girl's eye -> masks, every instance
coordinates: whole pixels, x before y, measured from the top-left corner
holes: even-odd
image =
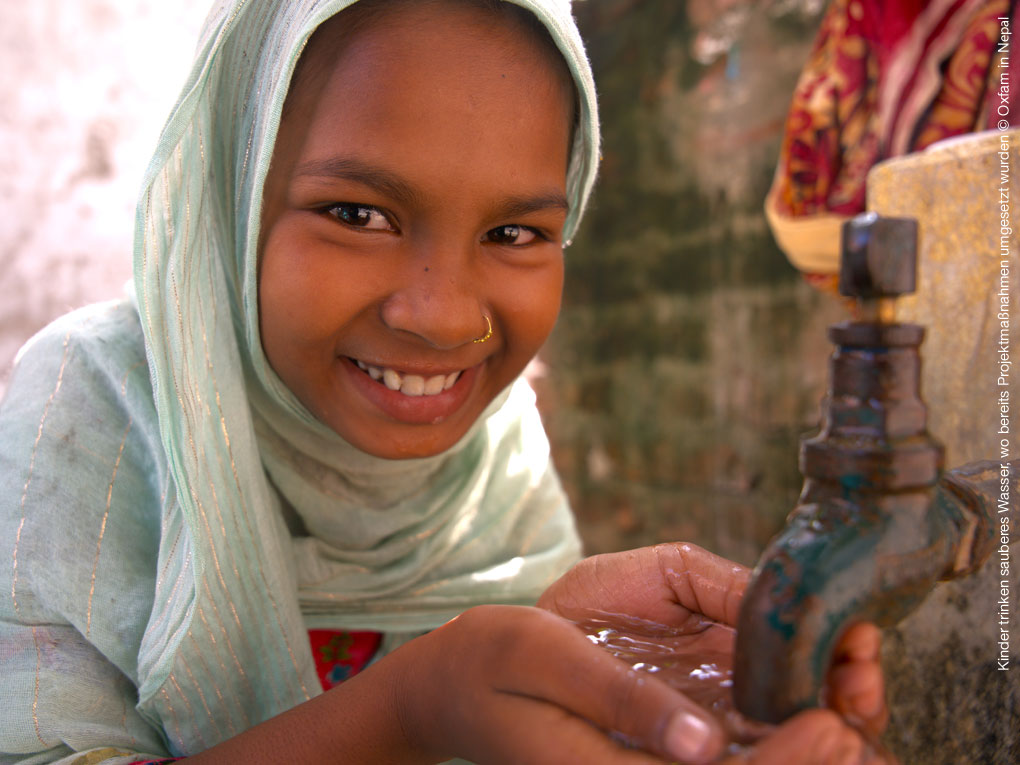
[[[327,213],[341,222],[352,227],[371,230],[395,230],[384,213],[377,208],[354,203],[341,203],[333,205],[326,209]]]
[[[538,233],[534,229],[527,227],[514,224],[497,227],[486,233],[486,241],[503,245],[521,246],[530,244],[540,238]]]

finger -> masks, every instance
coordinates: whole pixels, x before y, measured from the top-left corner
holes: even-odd
[[[596,763],[612,763],[616,765],[662,765],[662,760],[638,749],[629,749],[614,741],[604,732],[557,706],[518,696],[505,696],[497,711],[502,724],[485,727],[491,734],[486,740],[479,740],[476,750],[465,750],[464,756],[475,762],[498,764],[527,763],[531,765],[566,765]]]
[[[862,623],[853,626],[842,636],[834,652],[834,664],[827,676],[828,698],[830,706],[871,733],[880,733],[886,726],[889,714],[885,701],[884,678],[880,662],[881,632],[874,624]]]
[[[872,762],[867,747],[858,734],[844,724],[834,712],[826,710],[810,710],[796,716],[778,728],[766,738],[756,744],[750,752],[724,759],[721,765],[855,765]]]
[[[713,620],[732,626],[736,626],[741,600],[750,578],[749,569],[691,544],[681,543],[660,544],[654,548],[663,580],[667,582],[674,594],[675,602],[691,611],[702,614]]]
[[[683,543],[668,543],[624,552],[589,557],[578,564],[542,596],[537,605],[570,618],[581,618],[592,611],[626,614],[667,625],[679,625],[693,613],[730,625],[735,625],[740,601],[747,584],[749,572],[745,567],[714,555],[697,546]]]
[[[884,730],[888,720],[888,710],[885,703],[884,680],[881,668],[877,663],[854,663],[836,666],[829,672],[830,706],[849,720],[858,724],[868,731],[876,734]]]
[[[849,627],[839,641],[835,649],[833,657],[834,662],[853,661],[878,661],[880,653],[881,641],[881,631],[874,624],[862,622]]]
[[[537,605],[571,619],[583,619],[593,611],[615,614],[626,614],[666,624],[671,623],[676,611],[672,591],[662,578],[653,548],[648,547],[588,557],[577,564],[541,596]]]
[[[674,760],[693,763],[708,762],[721,752],[724,740],[720,726],[707,712],[654,676],[637,671],[592,643],[571,623],[539,609],[516,608],[511,626],[496,633],[488,646],[502,661],[494,670],[493,687],[505,693],[547,701],[590,721],[602,729],[620,732],[638,746]],[[460,619],[486,618],[487,610],[483,607],[465,613]],[[513,661],[514,656],[527,657],[527,666],[523,667]]]

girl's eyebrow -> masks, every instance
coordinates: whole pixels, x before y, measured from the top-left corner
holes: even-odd
[[[334,157],[326,159],[305,161],[294,170],[294,178],[313,177],[340,179],[356,182],[378,191],[404,204],[423,204],[425,196],[420,190],[394,173],[353,158],[343,157]],[[564,194],[559,189],[531,196],[510,197],[500,201],[494,208],[493,218],[512,218],[550,209],[568,211],[569,205]]]
[[[513,197],[502,201],[495,208],[493,217],[501,219],[511,219],[531,213],[549,210],[560,210],[564,212],[569,212],[569,206],[564,194],[558,191],[528,197]]]
[[[313,177],[342,179],[356,182],[374,189],[403,203],[413,204],[422,202],[423,196],[416,188],[395,174],[352,158],[335,157],[321,160],[310,160],[299,165],[294,172],[294,177]]]

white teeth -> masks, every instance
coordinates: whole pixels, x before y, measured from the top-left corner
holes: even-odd
[[[388,368],[383,371],[383,381],[387,388],[394,391],[400,389],[402,381],[400,375],[394,370]]]
[[[458,380],[461,372],[457,371],[446,375],[436,375],[426,378],[422,376],[412,374],[402,375],[398,372],[389,368],[380,368],[366,363],[359,360],[355,360],[359,368],[369,374],[372,379],[377,381],[381,380],[390,390],[399,391],[405,395],[415,397],[424,395],[429,396],[436,395],[451,388]]]
[[[443,391],[446,380],[446,375],[437,375],[429,378],[424,382],[423,391],[425,395],[435,395]]]
[[[420,396],[424,394],[425,382],[424,378],[418,375],[407,375],[403,377],[403,382],[399,389],[404,395],[411,396]]]

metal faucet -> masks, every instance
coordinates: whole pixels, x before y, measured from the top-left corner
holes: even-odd
[[[830,388],[822,403],[823,419],[820,435],[802,441],[799,458],[804,487],[785,529],[771,541],[761,557],[742,603],[737,632],[734,686],[735,703],[744,715],[775,724],[806,708],[820,706],[823,683],[836,642],[847,627],[864,620],[888,627],[903,618],[919,605],[937,582],[976,572],[994,548],[996,481],[989,480],[989,470],[999,471],[1000,463],[977,463],[959,471],[943,472],[944,449],[927,431],[927,410],[920,396],[920,347],[925,329],[895,321],[895,299],[916,287],[917,225],[914,219],[881,217],[868,212],[843,224],[840,293],[858,300],[857,320],[831,325],[828,335],[836,347],[830,362]]]

